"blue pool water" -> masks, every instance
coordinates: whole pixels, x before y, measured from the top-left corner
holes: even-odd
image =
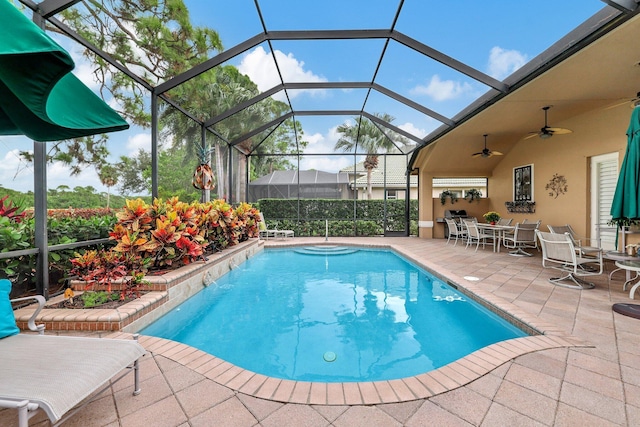
[[[322,251],[310,249],[266,249],[227,274],[142,331],[142,334],[170,339],[193,346],[243,368],[272,377],[303,381],[338,382],[390,380],[420,374],[443,366],[487,345],[526,334],[445,283],[390,251],[345,249]]]

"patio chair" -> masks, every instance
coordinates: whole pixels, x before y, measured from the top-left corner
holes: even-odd
[[[533,223],[517,223],[512,233],[505,233],[503,236],[503,244],[505,248],[512,249],[509,253],[509,255],[516,256],[532,256],[532,254],[525,251],[524,248],[538,248],[535,231],[537,230],[540,224],[540,221]]]
[[[497,225],[505,226],[509,226],[511,223],[513,219],[511,218],[501,218],[497,223]]]
[[[279,238],[283,239],[290,238],[294,238],[295,234],[293,230],[278,230],[277,228],[273,229],[267,229],[266,222],[262,213],[259,213],[261,220],[259,223],[259,238],[265,240],[269,240],[269,238]]]
[[[467,237],[467,233],[465,229],[463,229],[462,225],[457,222],[453,219],[449,218],[444,218],[448,228],[448,232],[447,245],[453,236],[455,239],[454,246],[456,246],[459,238],[462,239]]]
[[[563,277],[549,279],[550,282],[556,285],[577,289],[588,289],[596,287],[593,283],[582,279],[584,277],[602,274],[603,270],[603,258],[601,252],[597,253],[597,256],[589,257],[582,257],[575,247],[572,238],[566,234],[549,233],[536,230],[536,234],[542,248],[542,254],[543,258],[542,263],[543,267],[556,269],[566,273]],[[565,283],[570,280],[573,284]]]
[[[492,240],[493,235],[485,233],[478,228],[476,221],[468,219],[463,219],[463,222],[466,228],[467,232],[467,242],[466,246],[467,248],[475,242],[476,246],[475,252],[477,252],[480,242],[482,242],[484,248],[486,244],[486,240],[491,238]]]
[[[8,300],[12,284],[4,278],[0,282],[0,408],[18,409],[18,427],[27,427],[30,419],[41,409],[45,412],[52,424],[56,426],[65,421],[130,372],[134,373],[134,395],[140,394],[138,361],[147,351],[135,340],[44,335],[44,325],[35,325],[35,319],[46,302],[41,295]],[[38,302],[38,306],[28,321],[29,329],[39,334],[23,334],[18,330],[10,301],[23,301],[34,299]],[[92,399],[87,401],[88,397],[93,395]]]
[[[547,225],[548,228],[551,233],[560,234],[568,234],[571,238],[576,249],[581,256],[592,256],[597,253],[602,251],[599,239],[591,239],[584,237],[579,237],[570,225],[568,224],[562,226],[555,226]],[[592,243],[586,245],[583,243]]]

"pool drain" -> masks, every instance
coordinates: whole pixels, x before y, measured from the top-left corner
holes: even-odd
[[[333,362],[335,361],[337,357],[335,353],[330,351],[328,351],[324,353],[323,357],[326,362]]]

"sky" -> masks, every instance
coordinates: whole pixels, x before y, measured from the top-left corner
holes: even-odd
[[[449,2],[426,0],[405,0],[395,26],[396,30],[501,81],[606,5],[601,0],[544,0],[509,2],[502,0],[460,0],[452,8]],[[376,82],[410,99],[447,117],[452,117],[489,89],[474,80],[425,57],[398,43],[392,43],[385,47],[383,40],[275,41],[261,44],[228,61],[255,82],[262,92],[280,83],[278,72],[273,65],[271,49],[278,59],[279,70],[285,82],[371,81],[377,68]],[[325,0],[318,2],[295,0],[260,0],[260,11],[267,30],[388,29],[392,24],[399,2],[390,0]],[[295,110],[330,109],[360,110],[366,98],[366,112],[385,112],[395,117],[394,125],[421,138],[442,124],[435,120],[375,91],[367,99],[365,90],[309,90],[289,91],[290,100]],[[262,32],[261,21],[252,0],[185,0],[194,25],[211,27],[218,32],[226,50]],[[32,149],[33,143],[25,137],[0,135],[0,186],[23,191],[33,191],[33,168],[19,159],[18,151]],[[298,117],[309,145],[305,153],[331,153],[339,137],[336,128],[351,117]],[[150,129],[133,127],[129,130],[110,134],[109,148],[112,163],[122,156],[134,156],[140,148],[150,151],[151,144]],[[91,168],[72,178],[63,164],[52,164],[47,171],[49,188],[84,186],[92,186],[99,191],[106,191]],[[55,38],[72,56],[76,64],[75,74],[90,88],[97,90],[98,86],[91,73],[91,66],[82,57],[80,47],[69,40]],[[315,169],[334,172],[352,163],[353,156],[335,157],[305,156],[300,169]],[[378,67],[378,60],[384,48],[385,59]],[[285,101],[281,92],[274,98]]]

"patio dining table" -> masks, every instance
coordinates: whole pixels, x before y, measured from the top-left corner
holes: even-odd
[[[623,260],[625,261],[616,261],[615,264],[617,268],[623,269],[627,271],[631,271],[635,272],[635,277],[626,280],[623,286],[623,290],[626,290],[627,285],[632,283],[636,279],[640,278],[640,261]],[[634,299],[634,295],[636,291],[640,286],[640,280],[631,287],[629,295],[630,299]]]
[[[488,223],[477,223],[477,227],[486,233],[490,232],[493,237],[493,252],[500,252],[500,248],[501,242],[506,232],[515,230],[515,226],[505,225],[492,224]]]

